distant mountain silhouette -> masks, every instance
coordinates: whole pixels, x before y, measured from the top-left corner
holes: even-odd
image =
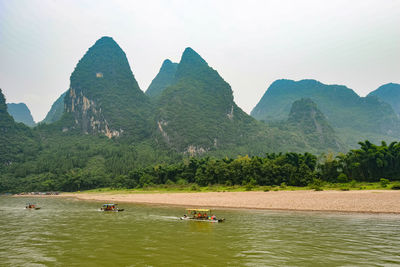
[[[393,83],[389,83],[379,87],[379,88],[367,95],[370,96],[376,96],[385,102],[390,104],[396,113],[400,116],[400,84]]]
[[[299,81],[285,80],[276,80],[268,89],[260,101],[252,111],[251,115],[257,119],[269,122],[273,121],[286,120],[293,102],[302,98],[309,98],[316,103],[326,117],[328,122],[337,132],[339,136],[349,144],[355,144],[356,140],[369,138],[374,141],[378,141],[387,138],[396,138],[399,134],[399,120],[391,106],[373,97],[360,97],[352,90],[344,86],[336,85],[326,85],[314,80],[303,80]]]
[[[296,101],[292,104],[287,123],[291,126],[300,131],[310,146],[318,148],[322,150],[343,151],[345,150],[345,145],[336,137],[335,132],[328,122],[326,118],[322,112],[318,109],[316,104],[312,100],[308,98],[303,98]]]
[[[9,114],[13,117],[16,122],[21,122],[28,126],[32,127],[36,125],[29,109],[26,105],[25,103],[17,103],[19,104],[13,103],[7,103],[8,110]]]

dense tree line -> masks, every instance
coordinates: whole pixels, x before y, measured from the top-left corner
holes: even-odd
[[[332,183],[344,183],[353,180],[371,182],[376,182],[383,178],[390,180],[400,180],[400,143],[394,142],[388,145],[384,142],[379,146],[373,144],[368,141],[360,142],[360,148],[335,156],[329,153],[318,160],[317,156],[307,153],[271,153],[264,156],[239,156],[235,158],[225,158],[219,159],[211,157],[197,158],[181,158],[171,155],[158,155],[151,147],[143,144],[139,147],[127,146],[107,146],[108,142],[102,142],[100,138],[95,145],[84,142],[71,146],[67,144],[59,144],[59,148],[51,145],[54,150],[42,154],[38,161],[30,161],[8,167],[8,171],[0,175],[0,192],[40,191],[76,191],[102,187],[125,188],[138,188],[163,184],[176,184],[180,185],[193,184],[204,186],[217,184],[230,185],[248,185],[275,186],[285,184],[289,186],[304,186],[312,184],[318,181],[324,181]],[[145,163],[155,161],[166,163],[149,166]]]
[[[373,144],[367,140],[364,142],[359,142],[360,148],[350,151],[346,154],[340,154],[334,158],[330,156],[325,157],[323,163],[319,165],[319,173],[322,179],[331,182],[345,182],[351,180],[372,182],[376,182],[383,178],[390,180],[400,180],[400,142],[393,142],[388,145],[383,141],[380,146]]]

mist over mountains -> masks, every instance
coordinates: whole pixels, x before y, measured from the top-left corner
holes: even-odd
[[[314,80],[303,80],[299,81],[285,80],[277,80],[269,87],[260,101],[251,112],[251,115],[257,119],[267,122],[273,122],[287,119],[291,105],[295,101],[302,98],[309,98],[317,104],[333,128],[344,142],[352,147],[360,139],[369,139],[378,142],[382,140],[392,140],[399,137],[400,122],[399,118],[391,105],[378,98],[369,96],[365,97],[360,97],[352,90],[345,86],[337,85],[326,85]]]
[[[375,96],[382,100],[383,101],[391,105],[395,112],[400,116],[400,84],[391,83],[380,86],[379,88],[368,94],[368,96]]]

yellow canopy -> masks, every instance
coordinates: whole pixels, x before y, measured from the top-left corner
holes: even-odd
[[[185,210],[189,211],[204,212],[210,212],[210,209],[187,209]]]

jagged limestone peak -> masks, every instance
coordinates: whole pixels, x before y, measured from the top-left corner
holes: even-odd
[[[120,137],[122,133],[135,139],[142,139],[149,134],[150,128],[147,114],[150,109],[149,99],[140,89],[131,70],[127,59],[125,53],[113,39],[109,37],[102,37],[90,48],[79,62],[71,76],[71,80],[70,87],[64,99],[65,111],[73,116],[75,124],[73,127],[81,130],[81,132],[89,134],[103,134],[110,138],[113,137]]]

